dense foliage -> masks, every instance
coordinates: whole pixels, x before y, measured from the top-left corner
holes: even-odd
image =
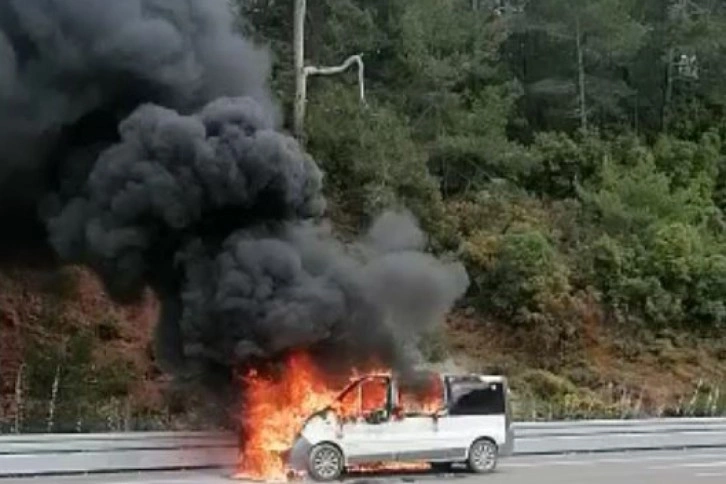
[[[725,7],[710,0],[456,0],[320,0],[308,3],[306,57],[312,65],[335,65],[354,52],[365,55],[368,106],[357,103],[354,74],[311,79],[307,124],[308,146],[326,172],[329,195],[348,222],[361,223],[387,205],[402,203],[413,209],[431,233],[433,249],[455,251],[466,260],[473,280],[468,302],[487,319],[521,328],[566,327],[579,319],[584,301],[598,301],[610,321],[650,327],[683,327],[709,331],[726,326],[726,242],[723,209],[726,204],[726,175],[723,114],[726,88],[721,81],[726,66]],[[247,28],[272,45],[275,56],[275,87],[288,109],[293,95],[292,44],[292,1],[237,0]]]

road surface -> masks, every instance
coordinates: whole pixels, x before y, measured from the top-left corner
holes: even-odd
[[[705,484],[726,483],[726,453],[722,449],[704,450],[649,452],[551,456],[512,457],[502,461],[496,473],[484,476],[473,476],[462,473],[443,475],[432,474],[384,476],[356,476],[346,479],[347,484],[389,484],[405,482],[435,483],[440,482],[454,482],[465,484],[637,484],[645,483],[674,484],[692,483]],[[195,471],[191,472],[83,476],[10,479],[0,479],[0,484],[228,484],[236,482],[226,477],[223,471]]]

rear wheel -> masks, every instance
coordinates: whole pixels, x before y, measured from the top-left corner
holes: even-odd
[[[479,439],[471,445],[467,462],[467,466],[470,471],[478,474],[489,473],[495,470],[498,458],[498,450],[496,444],[490,440],[486,439]]]
[[[331,444],[322,443],[316,446],[310,451],[308,462],[308,473],[315,481],[322,482],[328,482],[336,480],[341,476],[344,466],[344,461],[342,453],[337,447]]]

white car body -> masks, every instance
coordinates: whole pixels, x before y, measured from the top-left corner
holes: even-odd
[[[442,399],[446,406],[432,415],[421,415],[407,416],[401,419],[385,418],[374,424],[362,419],[343,422],[333,410],[326,409],[310,417],[304,425],[290,453],[289,464],[293,470],[305,471],[310,450],[320,444],[329,443],[341,450],[346,467],[377,462],[411,462],[424,461],[434,463],[466,462],[471,445],[481,438],[495,443],[499,455],[510,454],[513,444],[513,436],[508,408],[506,379],[500,376],[467,375],[463,377],[455,375],[440,375],[445,393]],[[465,378],[479,390],[486,391],[490,388],[503,392],[503,404],[495,411],[479,411],[486,414],[463,414],[459,411],[451,412],[450,404],[452,399],[450,382],[456,378]],[[397,381],[395,377],[389,377],[389,405],[396,406],[395,398]],[[353,384],[358,384],[370,377],[364,377]]]

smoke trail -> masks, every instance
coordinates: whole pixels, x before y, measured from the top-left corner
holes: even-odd
[[[250,96],[268,113],[276,113],[265,84],[270,66],[266,52],[234,34],[227,3],[223,0],[190,1],[186,0],[3,0],[0,4],[0,147],[0,207],[8,208],[30,203],[51,188],[59,186],[69,192],[79,189],[100,150],[115,140],[117,124],[141,103],[150,102],[189,112],[220,96]]]
[[[169,371],[199,377],[216,385],[229,379],[232,369],[260,360],[273,360],[293,349],[307,348],[321,361],[352,364],[372,358],[403,367],[416,355],[409,348],[419,334],[438,322],[469,284],[462,264],[441,261],[423,252],[426,239],[408,212],[384,213],[357,244],[342,245],[323,221],[322,172],[296,141],[278,130],[279,116],[264,86],[270,68],[265,53],[235,34],[225,0],[182,1],[178,0],[12,0],[0,5],[0,141],[12,145],[0,157],[0,186],[33,180],[37,191],[19,196],[45,195],[42,211],[52,246],[64,260],[83,263],[97,271],[114,298],[129,301],[150,285],[164,304],[157,330],[157,353]]]
[[[466,288],[468,280],[463,269],[459,264],[441,262],[412,248],[394,250],[363,244],[356,247],[345,247],[335,242],[329,231],[307,222],[286,223],[272,231],[240,230],[229,237],[220,250],[205,256],[192,255],[183,291],[184,309],[181,325],[185,343],[193,343],[186,356],[200,357],[220,364],[233,366],[251,358],[272,358],[294,348],[319,349],[317,355],[340,365],[367,362],[373,357],[402,368],[406,367],[416,355],[404,352],[407,343],[415,343],[418,335],[441,321],[445,313]],[[401,225],[412,228],[416,237],[421,237],[408,213],[388,215],[398,219]]]

